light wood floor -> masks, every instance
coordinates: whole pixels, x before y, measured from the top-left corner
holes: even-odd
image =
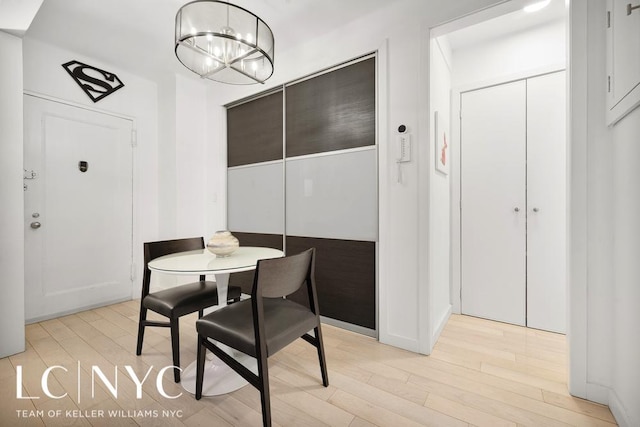
[[[330,384],[329,388],[322,388],[315,350],[301,339],[269,360],[274,424],[284,426],[469,426],[614,426],[615,421],[607,407],[570,397],[566,384],[566,345],[564,336],[454,314],[449,321],[432,355],[427,357],[380,344],[373,339],[329,326],[323,326]],[[197,400],[186,392],[177,399],[165,399],[155,388],[155,378],[160,368],[171,364],[168,329],[147,328],[142,357],[135,357],[138,301],[129,301],[27,326],[27,352],[0,360],[0,426],[39,425],[116,426],[120,425],[179,426],[261,426],[259,395],[250,385],[228,395]],[[183,366],[195,359],[194,315],[181,320],[181,341]],[[96,380],[95,397],[91,397],[91,365],[97,365],[111,381],[114,377],[114,366],[118,371],[118,395],[115,399],[100,380]],[[126,365],[130,365],[140,378],[153,365],[153,371],[143,385],[141,399],[136,398],[135,385],[127,374]],[[46,369],[56,365],[65,367],[52,369],[48,384],[51,395],[68,395],[61,399],[51,399],[42,391],[41,376]],[[22,367],[22,396],[40,399],[16,399],[16,369]],[[172,382],[170,370],[164,383],[167,394],[177,394],[183,390]],[[78,360],[81,374],[78,382]]]

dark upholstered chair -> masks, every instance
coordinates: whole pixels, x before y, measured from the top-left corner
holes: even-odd
[[[151,271],[148,267],[149,262],[159,257],[174,253],[200,249],[204,249],[204,238],[191,238],[144,243],[144,269],[136,354],[141,355],[145,326],[166,327],[171,327],[171,337],[175,382],[180,382],[179,317],[198,311],[199,317],[203,317],[203,309],[219,304],[216,283],[205,280],[205,276],[201,275],[198,282],[185,284],[150,293],[150,281]],[[147,309],[169,318],[168,322],[151,321],[147,320]],[[228,290],[228,300],[239,301],[241,292],[240,288],[230,286]]]
[[[316,347],[318,355],[323,384],[328,387],[328,380],[315,285],[314,272],[315,249],[310,249],[299,254],[287,257],[259,261],[255,273],[251,298],[220,309],[197,320],[196,325],[198,336],[196,387],[196,400],[202,397],[204,367],[206,350],[207,348],[260,391],[264,426],[271,426],[271,415],[269,389],[268,364],[267,359],[292,342],[301,337]],[[257,359],[258,376],[218,347],[217,343],[212,343],[209,338],[233,348]],[[284,298],[299,289],[302,285],[306,285],[309,299],[309,308]],[[314,329],[314,337],[307,332]]]

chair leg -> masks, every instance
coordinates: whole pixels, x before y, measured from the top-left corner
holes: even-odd
[[[326,388],[329,384],[328,377],[326,366],[326,361],[325,357],[323,341],[320,326],[314,328],[314,331],[316,339],[316,344],[321,372],[322,376],[323,384]]]
[[[174,371],[174,379],[176,383],[180,382],[180,357],[179,334],[179,318],[175,317],[170,319],[171,338],[173,359]]]
[[[197,400],[200,400],[202,396],[203,381],[205,360],[206,352],[206,348],[202,342],[207,338],[198,335],[198,341],[196,365],[196,391],[195,396]]]
[[[147,309],[141,305],[139,318],[138,333],[137,344],[136,355],[141,355],[142,350],[144,333],[147,314]]]
[[[266,355],[257,359],[259,377],[258,379],[259,389],[261,397],[262,410],[263,426],[266,427],[271,427],[271,416],[270,397],[269,384],[268,363]]]
[[[202,318],[203,316],[203,309],[202,309],[198,311],[198,318]]]

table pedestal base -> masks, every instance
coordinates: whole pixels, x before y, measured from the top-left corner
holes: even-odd
[[[208,353],[205,361],[202,396],[214,396],[229,393],[245,386],[249,383],[216,356]],[[185,368],[181,374],[181,386],[188,392],[195,395],[196,387],[196,376],[197,364],[195,360]],[[257,364],[255,359],[249,356],[239,353],[237,353],[233,356],[252,371],[257,374]]]

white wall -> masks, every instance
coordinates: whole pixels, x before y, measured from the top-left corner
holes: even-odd
[[[613,157],[613,239],[613,263],[614,273],[612,290],[610,277],[605,283],[609,285],[610,300],[606,298],[605,302],[612,300],[613,344],[611,353],[612,379],[609,403],[620,424],[624,425],[620,415],[625,414],[626,426],[640,426],[640,265],[638,261],[640,257],[640,167],[640,107],[635,110],[614,126],[612,139]]]
[[[167,73],[158,79],[157,88],[158,137],[157,144],[157,166],[156,173],[158,194],[157,205],[158,219],[156,233],[153,237],[146,240],[160,240],[202,236],[205,240],[205,244],[213,233],[208,231],[208,221],[210,217],[207,213],[208,200],[206,187],[210,166],[206,159],[209,148],[208,139],[209,127],[206,84],[199,79],[186,77],[178,74]],[[170,287],[181,281],[193,280],[193,276],[154,275],[151,280],[151,287],[156,290]]]
[[[176,75],[176,114],[175,121],[176,165],[176,188],[179,190],[176,197],[177,209],[176,223],[177,227],[177,236],[186,237],[193,237],[202,236],[206,226],[206,220],[201,213],[206,212],[207,198],[202,183],[206,183],[206,169],[210,166],[202,163],[207,150],[207,109],[206,86],[203,81]],[[204,236],[208,241],[209,236]]]
[[[640,256],[639,236],[640,192],[637,185],[640,180],[637,166],[640,159],[640,108],[636,109],[611,128],[606,128],[606,94],[602,82],[606,80],[606,61],[605,4],[594,0],[588,2],[586,25],[587,41],[587,124],[587,224],[586,294],[587,302],[586,325],[586,397],[609,405],[620,426],[640,426],[640,350],[640,266],[637,261]]]
[[[37,93],[83,106],[133,118],[137,132],[137,146],[134,152],[134,229],[133,251],[137,274],[134,283],[133,296],[138,297],[142,274],[142,242],[156,239],[158,235],[159,214],[158,207],[158,173],[158,119],[157,84],[114,67],[60,48],[25,37],[24,42],[24,90]],[[109,96],[94,104],[60,65],[73,59],[116,73],[125,86]]]
[[[610,311],[613,300],[610,284],[614,274],[613,255],[614,234],[613,229],[613,156],[611,134],[605,123],[606,107],[606,94],[601,82],[606,81],[605,52],[605,10],[603,4],[602,17],[596,12],[590,13],[587,40],[589,48],[587,67],[589,71],[587,123],[588,128],[587,167],[588,172],[587,183],[587,246],[587,322],[588,326],[587,347],[587,378],[589,398],[597,401],[606,402],[607,390],[611,380],[611,358],[613,354],[613,318]]]
[[[570,347],[569,380],[570,392],[581,397],[607,404],[611,381],[611,362],[613,354],[613,323],[611,282],[614,274],[613,265],[613,155],[611,149],[611,136],[604,119],[605,115],[606,95],[600,82],[606,81],[605,62],[605,22],[595,10],[587,13],[587,5],[592,9],[596,3],[573,2],[571,8],[571,104],[570,179],[571,197],[569,201],[570,231],[570,266],[568,295],[569,307],[568,340]],[[603,2],[600,13],[605,14]]]
[[[571,7],[571,113],[572,117],[571,158],[571,220],[570,327],[569,333],[570,355],[570,389],[572,394],[609,405],[620,426],[640,426],[640,339],[640,287],[640,269],[637,261],[640,255],[638,216],[640,211],[639,175],[637,165],[640,158],[640,109],[635,110],[611,128],[606,128],[606,85],[605,1],[593,0],[585,2],[575,0]]]
[[[505,81],[524,72],[530,72],[552,66],[558,66],[563,68],[566,61],[566,26],[564,20],[557,20],[547,24],[527,29],[502,38],[476,44],[453,50],[452,87],[459,87],[494,80],[498,78]]]
[[[451,188],[451,199],[455,208],[458,204],[460,199],[460,121],[459,117],[460,103],[460,93],[464,91],[524,78],[544,72],[549,72],[565,68],[567,51],[566,36],[566,25],[564,21],[554,21],[548,24],[527,29],[504,38],[490,40],[453,50],[452,55],[452,76],[451,155],[452,161]],[[460,209],[454,208],[451,212],[451,251],[452,255],[451,284],[452,306],[453,312],[460,313],[460,288],[461,284],[460,265]]]
[[[216,85],[207,86],[207,140],[205,158],[210,166],[206,168],[207,184],[204,195],[206,202],[205,212],[207,212],[206,223],[207,236],[212,236],[215,231],[227,229],[226,195],[227,191],[227,175],[226,171],[227,157],[227,148],[226,143],[223,144],[219,141],[226,141],[226,109],[218,102],[213,101],[215,97]],[[219,168],[224,164],[223,171]]]
[[[174,75],[166,74],[158,84],[158,207],[160,214],[158,219],[159,239],[171,239],[177,237],[177,191],[176,172],[177,168],[176,155],[176,79]]]
[[[323,37],[309,41],[288,51],[276,52],[275,74],[264,86],[234,87],[212,83],[209,91],[210,143],[208,158],[203,160],[209,167],[208,183],[216,186],[205,190],[207,194],[217,193],[218,203],[212,202],[206,214],[219,221],[226,216],[226,206],[222,204],[226,170],[225,143],[225,115],[216,107],[373,51],[379,51],[378,99],[379,189],[379,336],[381,341],[414,351],[429,352],[431,348],[430,302],[429,271],[424,268],[425,260],[429,259],[428,235],[430,226],[428,217],[430,160],[429,79],[428,63],[429,53],[428,28],[497,2],[493,0],[470,0],[434,3],[417,0],[406,0],[392,3],[387,7],[362,17],[343,27],[330,29]],[[397,182],[392,140],[399,124],[404,124],[411,130],[414,143],[414,160],[403,166],[403,181]]]
[[[450,215],[452,207],[450,202],[450,181],[449,176],[437,171],[435,166],[439,153],[435,152],[436,139],[434,130],[429,136],[430,168],[430,206],[429,211],[430,221],[429,244],[431,257],[429,263],[431,289],[430,302],[432,332],[431,344],[435,343],[451,312],[450,283]],[[452,53],[445,37],[431,40],[430,96],[431,102],[430,119],[435,120],[433,114],[437,111],[442,123],[451,124],[451,73]],[[447,129],[448,144],[451,144],[449,128]],[[447,153],[449,165],[451,163],[450,149]]]
[[[0,211],[0,295],[0,358],[23,351],[25,347],[24,318],[24,233],[23,172],[23,147],[22,42],[19,38],[0,31],[0,157],[0,199],[3,205]]]

